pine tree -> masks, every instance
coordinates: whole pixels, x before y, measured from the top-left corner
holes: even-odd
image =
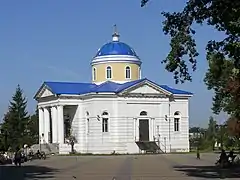
[[[19,85],[18,85],[16,89],[16,91],[12,98],[12,100],[10,103],[9,110],[4,119],[3,127],[4,133],[7,138],[8,145],[14,149],[17,147],[22,147],[26,140],[29,134],[29,129],[28,131],[27,126],[29,121],[29,117],[28,113],[26,109],[27,105],[27,101],[23,94],[23,92]]]
[[[39,126],[38,110],[36,110],[35,114],[31,115],[30,119],[28,123],[29,135],[29,140],[28,145],[37,144],[39,139],[38,135],[39,136],[38,130]]]

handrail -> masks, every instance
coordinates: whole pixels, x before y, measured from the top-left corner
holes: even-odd
[[[160,141],[160,135],[159,133],[157,140],[155,140],[156,138],[154,135],[154,141],[158,142],[158,145],[161,151],[166,153],[166,146],[167,145],[163,144],[164,143]],[[165,150],[164,152],[161,147],[162,146],[163,146]]]

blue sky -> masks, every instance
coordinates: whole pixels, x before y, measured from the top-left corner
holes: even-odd
[[[206,26],[196,26],[197,33],[196,37],[199,53],[197,70],[193,75],[193,82],[189,82],[184,84],[175,85],[172,74],[165,71],[164,65],[159,62],[166,57],[169,50],[169,37],[165,36],[162,31],[162,22],[164,19],[161,15],[161,11],[177,11],[183,8],[187,0],[170,0],[166,1],[160,0],[153,0],[144,8],[140,8],[140,0],[87,0],[83,1],[75,0],[25,0],[21,1],[17,0],[0,1],[0,58],[1,62],[0,71],[0,79],[1,85],[0,92],[2,96],[0,103],[0,116],[1,118],[8,108],[9,101],[16,88],[17,84],[21,85],[28,100],[28,109],[31,114],[35,109],[36,103],[33,99],[34,94],[45,80],[58,81],[78,81],[89,82],[91,76],[90,65],[91,59],[99,48],[105,43],[111,40],[111,35],[113,31],[113,25],[117,24],[121,37],[121,41],[125,42],[133,47],[142,60],[142,76],[150,79],[160,84],[166,84],[178,88],[190,91],[195,94],[190,103],[190,125],[206,125],[209,117],[211,114],[212,92],[208,91],[203,82],[204,75],[207,69],[207,62],[205,58],[205,46],[209,39],[221,39],[223,35]],[[223,120],[224,116],[217,116],[217,120]]]

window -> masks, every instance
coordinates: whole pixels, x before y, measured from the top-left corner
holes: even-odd
[[[89,132],[89,127],[90,129],[89,124],[90,126],[89,122],[90,124],[89,120],[90,122],[89,117],[89,112],[87,110],[86,115],[86,132],[88,135]]]
[[[179,118],[174,118],[174,131],[179,131]]]
[[[140,116],[147,116],[147,112],[145,111],[141,111],[140,114]]]
[[[109,65],[106,69],[106,73],[107,79],[111,79],[112,77],[112,70],[110,66]]]
[[[89,123],[89,118],[87,118],[87,134],[89,134],[89,125],[90,121]]]
[[[97,80],[96,79],[96,68],[93,68],[93,81]]]
[[[102,132],[108,132],[108,118],[103,118],[102,121]]]
[[[108,132],[108,123],[109,117],[107,112],[103,112],[102,117],[102,132]]]
[[[179,126],[180,123],[180,121],[181,115],[180,117],[180,112],[175,112],[174,115],[174,131],[177,132],[179,131],[180,124]]]
[[[130,79],[131,77],[131,71],[129,66],[128,65],[125,69],[125,77],[126,79]]]

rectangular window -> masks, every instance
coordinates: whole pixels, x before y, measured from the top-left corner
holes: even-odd
[[[93,68],[93,81],[97,80],[96,79],[96,68]]]
[[[87,118],[87,134],[89,134],[89,118]]]
[[[103,118],[102,121],[102,132],[108,132],[108,118]]]
[[[106,70],[107,79],[111,79],[112,77],[112,68],[108,66]]]
[[[179,118],[174,118],[174,131],[179,131]]]
[[[126,79],[130,79],[131,77],[131,72],[130,67],[126,67],[125,71],[126,70],[125,74],[126,72]]]

